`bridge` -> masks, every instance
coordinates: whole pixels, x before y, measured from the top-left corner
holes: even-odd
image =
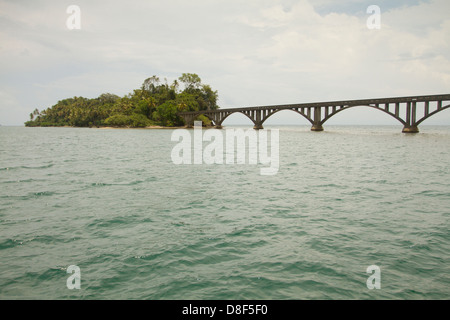
[[[186,127],[193,128],[194,120],[200,115],[204,115],[212,121],[216,128],[220,129],[224,120],[233,113],[241,113],[248,117],[254,124],[254,129],[263,129],[263,123],[274,114],[283,110],[289,110],[299,113],[310,122],[312,131],[324,131],[323,126],[325,122],[335,115],[347,109],[360,106],[364,106],[376,109],[388,114],[400,122],[403,126],[402,132],[407,133],[415,133],[419,132],[418,126],[425,120],[441,111],[450,107],[450,94],[444,94],[442,95],[414,96],[372,99],[322,102],[280,105],[234,108],[185,112],[178,113],[185,121]]]

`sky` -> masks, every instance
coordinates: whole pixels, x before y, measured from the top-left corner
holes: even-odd
[[[154,75],[171,82],[183,73],[196,73],[219,94],[219,107],[226,108],[417,95],[450,94],[450,2],[446,0],[411,1],[363,0],[243,0],[158,0],[98,1],[0,0],[0,125],[23,125],[35,108],[43,110],[66,98],[77,96],[94,98],[103,93],[112,93],[123,96],[140,87],[145,79]],[[327,124],[401,124],[387,114],[370,108],[361,107],[347,110],[330,119]],[[276,123],[308,125],[307,120],[292,112],[283,111],[267,120]],[[71,4],[80,7],[80,29],[69,29],[66,23],[72,14],[66,11]],[[371,4],[380,7],[380,29],[369,29],[367,23],[373,13],[366,10]],[[450,125],[450,108],[423,123]],[[226,122],[251,123],[243,114],[233,114]]]

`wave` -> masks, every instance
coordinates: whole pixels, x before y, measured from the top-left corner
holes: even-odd
[[[53,167],[54,165],[52,162],[51,164],[38,166],[23,166],[6,167],[0,168],[0,171],[7,171],[21,169],[27,169],[34,170],[45,169]]]

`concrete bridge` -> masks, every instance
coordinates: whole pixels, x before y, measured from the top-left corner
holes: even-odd
[[[442,95],[415,96],[357,100],[322,102],[294,104],[251,107],[196,111],[190,112],[182,112],[178,113],[185,121],[187,127],[192,128],[194,121],[199,115],[204,115],[212,121],[216,128],[222,128],[223,121],[230,115],[234,113],[241,113],[248,117],[254,124],[254,129],[263,129],[263,124],[269,117],[278,112],[284,110],[289,110],[299,113],[310,122],[312,131],[323,131],[323,124],[329,119],[335,115],[347,109],[359,106],[365,106],[379,110],[388,114],[403,124],[403,133],[415,133],[419,132],[418,126],[425,120],[441,111],[450,107],[450,94]]]

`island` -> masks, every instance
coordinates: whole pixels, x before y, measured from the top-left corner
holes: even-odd
[[[104,93],[96,98],[73,97],[62,100],[53,106],[41,111],[36,108],[30,115],[30,120],[24,123],[28,127],[114,127],[119,128],[176,127],[185,125],[183,118],[177,116],[178,112],[187,111],[214,110],[219,108],[217,104],[218,92],[213,90],[208,84],[202,84],[200,77],[194,73],[184,73],[171,84],[167,84],[167,79],[162,83],[156,75],[145,80],[140,88],[122,97],[109,93]],[[205,126],[211,126],[211,121],[206,116],[200,115],[197,120],[202,121]]]

